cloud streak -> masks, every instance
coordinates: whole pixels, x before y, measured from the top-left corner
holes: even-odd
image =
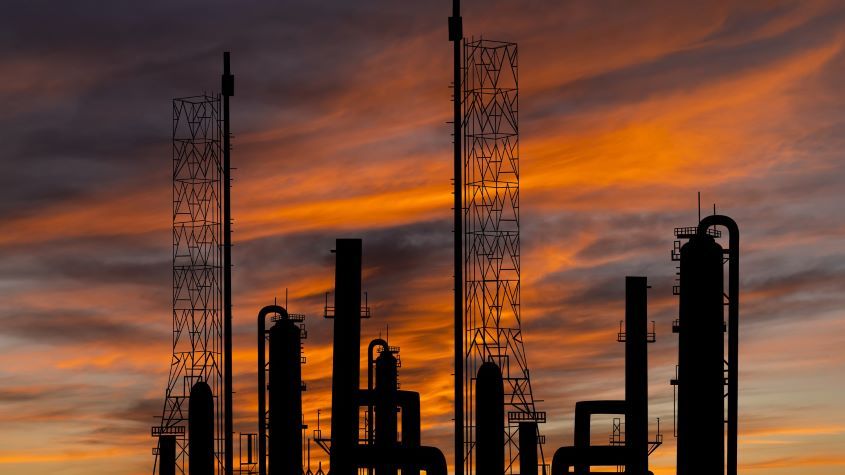
[[[0,472],[81,474],[101,471],[106,463],[116,475],[149,473],[150,427],[159,408],[170,361],[170,98],[218,88],[220,50],[231,49],[238,90],[233,100],[235,353],[236,431],[255,431],[254,317],[260,307],[288,295],[291,310],[307,314],[305,420],[313,429],[318,408],[328,429],[331,347],[331,323],[318,317],[332,283],[334,238],[363,237],[365,284],[375,317],[363,324],[363,340],[388,332],[402,351],[402,388],[422,391],[424,442],[451,452],[451,228],[449,94],[450,48],[445,36],[447,5],[336,1],[239,4],[153,1],[134,5],[94,2],[16,4],[5,10],[8,27],[0,30],[0,50],[10,77],[0,85],[0,137],[8,170],[0,180],[0,416],[12,429],[1,433]],[[471,2],[465,3],[465,33],[520,42],[522,277],[524,333],[534,389],[548,415],[546,453],[570,441],[575,400],[622,397],[622,347],[613,342],[623,311],[624,275],[648,275],[651,319],[655,320],[659,341],[650,347],[650,417],[660,417],[664,433],[672,416],[671,387],[677,349],[670,328],[678,307],[673,297],[672,228],[696,222],[695,191],[702,191],[705,214],[713,206],[737,219],[742,229],[741,464],[747,473],[829,473],[842,467],[845,415],[832,395],[845,390],[835,375],[845,368],[842,283],[843,273],[841,200],[845,63],[844,9],[834,1],[604,2]],[[674,473],[674,442],[670,436],[651,460],[656,474]]]

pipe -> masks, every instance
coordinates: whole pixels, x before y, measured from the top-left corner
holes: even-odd
[[[699,234],[705,234],[709,227],[719,225],[726,227],[729,233],[729,267],[728,274],[729,282],[728,297],[729,301],[728,310],[728,397],[727,460],[727,475],[737,475],[738,459],[738,361],[739,317],[738,313],[739,299],[739,243],[740,235],[737,223],[732,218],[722,215],[710,215],[700,222],[698,230]]]
[[[453,355],[454,393],[454,475],[464,475],[464,457],[466,449],[464,445],[464,382],[464,321],[463,314],[464,308],[463,255],[462,251],[463,237],[463,182],[462,131],[461,44],[463,37],[460,0],[452,0],[452,15],[448,20],[449,41],[453,42],[453,215],[453,230],[454,316],[453,327],[454,351]]]
[[[205,381],[199,381],[191,389],[189,397],[188,422],[188,435],[189,475],[214,475],[214,403],[211,389]]]
[[[677,450],[677,475],[691,475],[699,473],[724,473],[725,434],[724,421],[724,360],[723,249],[713,238],[705,234],[695,234],[681,247],[679,317],[678,421]]]
[[[397,361],[390,350],[382,352],[376,361],[376,367],[375,408],[376,416],[375,447],[386,450],[398,447],[397,436],[397,385],[398,381],[397,368]],[[376,466],[376,475],[397,475],[397,466],[384,463]]]
[[[274,313],[286,318],[288,317],[288,313],[283,307],[276,305],[269,305],[264,307],[259,311],[257,319],[258,334],[258,425],[259,475],[267,475],[266,462],[266,419],[267,415],[266,411],[265,394],[267,387],[265,380],[265,371],[266,367],[265,360],[265,324],[267,316]]]
[[[402,436],[401,446],[406,447],[421,447],[420,408],[420,394],[417,392],[399,390],[396,396],[397,405],[401,410],[401,438]]]
[[[538,428],[536,422],[519,422],[519,441],[520,475],[538,475],[538,470],[537,450],[538,442]]]
[[[396,440],[396,408],[405,403],[409,418],[417,415],[415,424],[403,424],[403,430],[408,429],[408,435],[419,436],[418,396],[400,396],[397,388],[396,361],[389,349],[383,352],[376,362],[375,388],[371,390],[372,376],[372,364],[368,370],[368,390],[359,390],[360,366],[361,270],[362,243],[360,239],[338,239],[336,243],[336,258],[332,386],[332,424],[330,461],[332,475],[356,475],[358,468],[387,468],[389,473],[400,467],[409,473],[423,468],[429,475],[447,475],[447,469],[444,455],[437,448],[400,446]],[[376,406],[376,439],[373,445],[358,446],[358,410],[363,405]],[[369,347],[370,358],[372,362],[372,349],[381,343],[377,341]]]
[[[489,361],[482,364],[477,372],[475,401],[476,407],[476,475],[504,475],[504,394],[502,374],[498,366],[494,363]]]
[[[590,446],[588,447],[562,447],[557,450],[553,457],[551,475],[561,475],[568,474],[571,467],[596,465],[618,466],[625,465],[628,458],[628,451],[625,447],[607,446]],[[591,473],[589,471],[581,473]],[[575,473],[579,473],[576,469]]]
[[[626,474],[644,475],[648,469],[648,375],[647,352],[648,337],[647,316],[647,277],[638,277],[626,276],[625,321],[625,397],[626,401],[625,424],[625,443],[631,457],[625,467]]]
[[[583,451],[590,453],[595,446],[591,446],[591,416],[595,414],[614,414],[618,415],[625,414],[627,409],[627,403],[623,400],[596,400],[594,401],[582,401],[576,402],[575,415],[575,421],[574,448],[576,452]],[[575,474],[585,474],[589,473],[589,465],[625,465],[625,462],[619,464],[609,463],[604,458],[593,458],[587,457],[576,460],[586,460],[590,463],[578,462],[575,466]],[[622,447],[612,447],[619,450]]]
[[[352,457],[355,449],[358,445],[358,408],[353,397],[359,390],[360,366],[361,273],[362,253],[362,239],[336,239],[335,303],[334,311],[332,389],[331,448],[330,459],[332,475],[357,475]]]
[[[575,413],[575,448],[582,448],[589,447],[591,442],[591,430],[590,423],[592,415],[599,414],[621,415],[626,413],[626,401],[622,400],[595,400],[591,401],[580,401],[576,402]]]
[[[395,402],[397,407],[401,409],[402,415],[401,419],[402,427],[401,434],[402,440],[399,446],[408,447],[419,447],[421,443],[420,414],[420,396],[418,392],[400,390],[396,392]],[[355,395],[356,403],[359,407],[368,406],[375,406],[378,402],[376,391],[362,390]]]
[[[651,474],[648,470],[648,412],[647,345],[649,341],[647,322],[647,277],[626,276],[625,299],[625,400],[610,400],[580,401],[576,403],[574,446],[560,448],[553,454],[552,475],[568,474],[570,468],[574,468],[574,473],[581,475],[589,474],[591,466],[625,466],[625,473],[637,475]],[[591,417],[595,414],[624,415],[627,428],[624,446],[591,446]]]
[[[387,342],[380,338],[378,338],[371,341],[368,346],[368,390],[372,391],[374,387],[374,350],[376,346],[380,346],[383,352],[389,350],[389,346]],[[373,425],[374,417],[374,410],[371,403],[368,407],[368,441],[371,446],[374,442],[374,429]]]
[[[302,441],[301,356],[300,329],[292,320],[278,320],[269,331],[270,336],[269,393],[270,398],[269,425],[269,464],[270,472],[275,475],[302,475]]]
[[[354,452],[354,466],[365,468],[384,464],[408,466],[418,470],[425,470],[428,475],[447,475],[447,467],[445,458],[439,449],[425,446],[419,447],[396,447],[389,449],[382,449],[377,447],[359,446]]]
[[[439,473],[440,459],[445,471],[445,459],[440,451],[436,448],[420,446],[420,402],[419,393],[410,391],[395,391],[395,403],[394,410],[398,406],[402,411],[402,441],[399,445],[395,443],[395,435],[386,437],[394,442],[392,446],[384,446],[383,440],[379,440],[377,444],[366,446],[357,446],[354,450],[351,459],[354,463],[354,467],[391,471],[397,467],[401,469],[403,474],[418,474],[421,469],[425,469],[429,473]],[[375,390],[361,390],[356,393],[354,400],[357,407],[370,406],[375,406],[379,405],[378,383]]]
[[[172,435],[163,435],[159,437],[159,475],[175,475],[176,447],[176,438]]]
[[[223,263],[223,284],[224,356],[224,382],[223,386],[224,398],[224,419],[225,471],[226,475],[233,475],[233,396],[232,373],[232,301],[231,278],[231,217],[230,194],[231,183],[230,142],[230,126],[229,97],[234,95],[234,78],[230,70],[230,54],[227,50],[224,54],[224,70],[221,81],[221,91],[223,99],[223,172],[222,180],[223,184]]]

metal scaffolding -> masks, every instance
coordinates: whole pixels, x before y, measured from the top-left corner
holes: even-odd
[[[152,428],[152,436],[172,435],[176,437],[176,474],[186,474],[188,449],[187,439],[188,397],[194,384],[202,380],[209,385],[214,396],[214,451],[216,472],[222,475],[224,468],[224,416],[222,396],[223,388],[223,220],[222,202],[223,186],[221,96],[202,95],[173,100],[173,292],[172,299],[173,309],[172,358],[160,424]],[[159,463],[159,451],[156,447],[153,474]]]
[[[506,423],[505,430],[505,468],[507,474],[518,473],[519,457],[518,430],[520,422],[545,422],[545,413],[536,411],[521,331],[520,298],[519,173],[517,44],[485,40],[466,40],[463,47],[462,98],[464,233],[463,249],[464,267],[464,345],[465,358],[464,387],[464,471],[473,474],[475,435],[474,394],[476,373],[483,362],[492,361],[501,369],[504,381]]]

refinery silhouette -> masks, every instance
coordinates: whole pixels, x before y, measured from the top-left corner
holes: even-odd
[[[332,302],[327,294],[322,318],[332,319],[331,424],[328,436],[318,427],[306,438],[302,400],[307,372],[302,348],[307,344],[306,317],[276,303],[254,310],[257,315],[255,386],[258,403],[254,432],[235,434],[232,373],[232,245],[231,184],[232,156],[230,110],[236,87],[232,55],[224,52],[220,92],[173,99],[173,324],[172,359],[160,414],[153,428],[153,474],[228,475],[312,475],[309,459],[313,444],[328,455],[329,467],[318,466],[317,474],[446,475],[450,469],[456,475],[551,475],[596,473],[592,468],[615,467],[619,473],[649,475],[649,456],[664,443],[659,420],[652,422],[648,412],[648,344],[656,340],[655,322],[649,320],[647,276],[619,276],[618,284],[625,289],[625,303],[617,341],[624,344],[624,399],[574,401],[574,445],[547,448],[542,429],[547,417],[533,391],[522,329],[521,296],[518,93],[517,44],[464,35],[459,0],[454,0],[447,35],[453,47],[452,103],[453,107],[454,261],[454,460],[448,461],[441,449],[423,444],[421,394],[399,386],[400,348],[386,338],[373,338],[366,347],[367,367],[361,372],[361,320],[373,317],[362,289],[363,240],[340,237],[334,245],[335,278]],[[671,382],[676,393],[677,474],[737,474],[739,306],[739,228],[731,218],[713,213],[692,226],[675,228],[671,260],[677,262],[678,317],[671,326],[678,337],[677,376]],[[590,421],[595,415],[614,415],[613,433],[607,444],[596,444]]]

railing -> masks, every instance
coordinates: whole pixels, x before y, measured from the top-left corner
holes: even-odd
[[[539,423],[546,423],[546,412],[544,411],[529,412],[517,411],[508,411],[508,422],[525,421],[533,421]]]
[[[674,228],[674,233],[675,237],[683,239],[687,239],[697,234],[698,233],[698,229],[697,225],[692,227],[682,227]],[[711,227],[707,229],[707,235],[712,237],[717,238],[721,237],[721,231],[718,230]]]
[[[168,427],[154,426],[151,429],[151,433],[152,437],[156,437],[168,435],[185,435],[185,426],[172,426]]]

